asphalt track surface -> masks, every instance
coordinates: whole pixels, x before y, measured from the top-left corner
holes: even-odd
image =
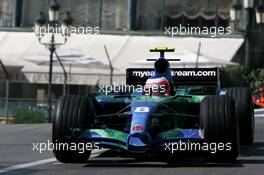
[[[46,151],[40,154],[39,152],[33,151],[33,143],[37,143],[46,142],[51,139],[51,124],[13,125],[0,125],[0,174],[5,174],[18,175],[22,174],[53,175],[69,175],[67,174],[78,175],[83,174],[90,175],[114,175],[118,174],[127,175],[133,174],[142,175],[164,174],[169,175],[175,174],[192,175],[220,175],[224,174],[241,175],[259,175],[264,174],[264,110],[255,112],[256,116],[255,121],[256,125],[255,132],[255,143],[249,147],[241,147],[241,153],[236,162],[232,164],[221,164],[207,163],[201,158],[187,158],[183,160],[181,159],[171,166],[163,162],[147,160],[139,162],[128,158],[112,157],[104,153],[94,153],[92,158],[85,164],[63,164],[56,161],[51,151]]]

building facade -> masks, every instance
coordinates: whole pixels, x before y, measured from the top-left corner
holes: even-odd
[[[70,10],[71,15],[74,20],[73,26],[77,27],[82,26],[99,27],[101,32],[105,33],[115,34],[123,36],[130,35],[134,32],[141,35],[147,34],[152,36],[164,34],[164,27],[177,27],[181,26],[190,27],[224,27],[233,26],[229,19],[229,8],[233,0],[57,0],[61,7],[61,15]],[[52,0],[1,0],[0,7],[0,30],[4,32],[10,31],[15,32],[32,32],[36,17],[40,11],[44,12],[46,19],[48,18],[48,6]],[[9,105],[13,108],[18,104],[18,101],[22,101],[21,105],[28,106],[28,104],[38,106],[45,106],[47,95],[47,83],[23,83],[15,81],[10,83],[9,97],[13,105]],[[68,85],[68,93],[73,94],[84,94],[88,91],[93,90],[95,86],[74,84]],[[254,65],[264,65],[264,61],[260,59],[264,54],[262,47],[256,47],[263,44],[256,38],[256,46],[252,51]],[[6,94],[5,78],[0,70],[1,79],[0,86],[0,116],[3,115],[4,102]],[[54,102],[62,93],[63,84],[55,84],[53,87],[53,96]],[[239,52],[234,58],[235,61],[243,63],[243,47],[241,47]],[[240,37],[240,34],[235,33],[227,37]],[[0,50],[0,58],[2,57]],[[71,43],[66,44],[71,46]]]
[[[128,23],[132,23],[132,30],[161,30],[165,26],[176,26],[180,24],[194,26],[227,26],[229,23],[229,7],[232,1],[233,0],[187,0],[183,1],[179,0],[58,0],[61,6],[62,11],[60,12],[70,11],[74,19],[74,26],[98,26],[104,30],[128,30]],[[2,0],[0,7],[1,11],[0,18],[0,26],[5,27],[31,27],[34,25],[35,19],[39,12],[40,11],[47,12],[48,10],[49,0]]]

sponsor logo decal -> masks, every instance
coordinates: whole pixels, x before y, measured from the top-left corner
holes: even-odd
[[[144,127],[140,125],[136,125],[132,127],[132,130],[139,131],[143,131],[144,129]]]
[[[189,77],[198,77],[200,76],[209,77],[207,76],[211,77],[215,77],[217,74],[217,72],[213,70],[208,70],[210,71],[206,70],[181,70],[173,71],[172,69],[171,74],[173,76],[183,77],[181,76]],[[149,77],[154,75],[154,71],[133,71],[132,74],[132,76],[137,77],[141,77],[141,78],[145,77]]]
[[[149,112],[150,111],[149,107],[142,106],[140,107],[135,107],[137,108],[133,111],[136,112]]]

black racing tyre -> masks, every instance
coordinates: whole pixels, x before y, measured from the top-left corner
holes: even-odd
[[[207,150],[202,150],[205,151],[207,160],[215,162],[231,162],[235,161],[239,153],[240,146],[239,143],[239,125],[237,117],[235,114],[235,102],[231,97],[227,96],[209,96],[204,98],[201,104],[200,109],[200,127],[206,143],[210,146],[215,145],[219,148],[217,151],[211,149]],[[222,148],[224,144],[224,149]],[[221,150],[220,146],[221,144]]]
[[[58,102],[54,111],[53,125],[52,134],[52,140],[54,144],[62,143],[65,144],[79,144],[79,142],[71,142],[69,136],[71,136],[72,132],[71,128],[79,126],[85,126],[89,127],[94,120],[95,113],[94,112],[93,105],[87,97],[68,95],[70,96],[63,96],[59,98]],[[75,151],[69,150],[64,150],[54,149],[53,152],[58,161],[65,163],[82,163],[86,162],[92,152],[87,150],[82,153],[81,154],[79,150]]]
[[[255,125],[254,116],[254,107],[252,98],[252,94],[250,89],[246,87],[234,87],[232,88],[226,88],[227,94],[233,98],[235,100],[236,104],[236,113],[239,119],[240,135],[240,144],[244,146],[253,144],[254,138],[254,129]]]

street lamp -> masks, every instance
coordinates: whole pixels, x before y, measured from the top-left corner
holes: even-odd
[[[72,17],[71,17],[69,12],[67,11],[65,16],[63,20],[62,21],[62,25],[61,27],[62,31],[62,35],[66,36],[70,36],[71,25],[73,21]]]
[[[244,0],[244,4],[243,2],[244,6],[245,9],[249,8],[253,8],[254,6],[254,0]]]
[[[52,116],[52,88],[53,60],[53,56],[55,52],[56,54],[56,49],[60,46],[66,43],[67,39],[70,35],[70,31],[69,27],[73,21],[71,17],[69,12],[66,12],[66,16],[62,22],[61,28],[59,29],[63,30],[59,33],[64,37],[64,42],[55,42],[55,39],[54,30],[51,30],[51,38],[50,42],[42,42],[43,38],[45,38],[46,34],[50,33],[49,28],[43,32],[43,30],[46,24],[45,16],[44,16],[43,12],[40,12],[36,19],[35,24],[35,28],[36,36],[38,37],[39,43],[45,46],[50,51],[49,72],[49,76],[48,97],[48,121],[51,122]],[[49,9],[48,13],[49,19],[48,23],[51,23],[54,28],[56,24],[60,25],[59,18],[60,10],[60,6],[56,0],[53,0],[49,7]],[[65,27],[68,29],[66,32],[64,31]],[[66,92],[64,89],[64,93]]]
[[[254,18],[255,20],[254,16],[255,14],[257,23],[263,23],[264,17],[264,7],[262,3],[256,8],[256,13],[254,13],[254,0],[244,0],[243,2],[243,6],[244,10],[243,15],[244,20],[243,23],[243,29],[241,30],[238,25],[241,20],[242,8],[242,4],[241,6],[240,0],[234,0],[230,7],[230,21],[234,22],[234,28],[235,30],[240,32],[244,35],[245,41],[245,63],[244,63],[246,68],[250,69],[251,46],[252,34],[256,32],[253,28],[254,22],[255,24]]]
[[[53,0],[49,7],[49,11],[48,12],[49,16],[49,20],[50,22],[54,22],[54,23],[59,21],[60,6],[56,0]]]
[[[261,2],[256,8],[256,20],[257,24],[264,24],[264,5],[262,0]]]
[[[236,23],[236,22],[240,20],[241,15],[242,11],[242,7],[241,3],[240,3],[237,1],[233,1],[233,2],[230,7],[230,20]]]
[[[36,16],[35,27],[35,32],[37,36],[41,35],[42,33],[42,29],[45,25],[46,21],[45,17],[42,11],[40,12],[39,13],[37,17]]]

